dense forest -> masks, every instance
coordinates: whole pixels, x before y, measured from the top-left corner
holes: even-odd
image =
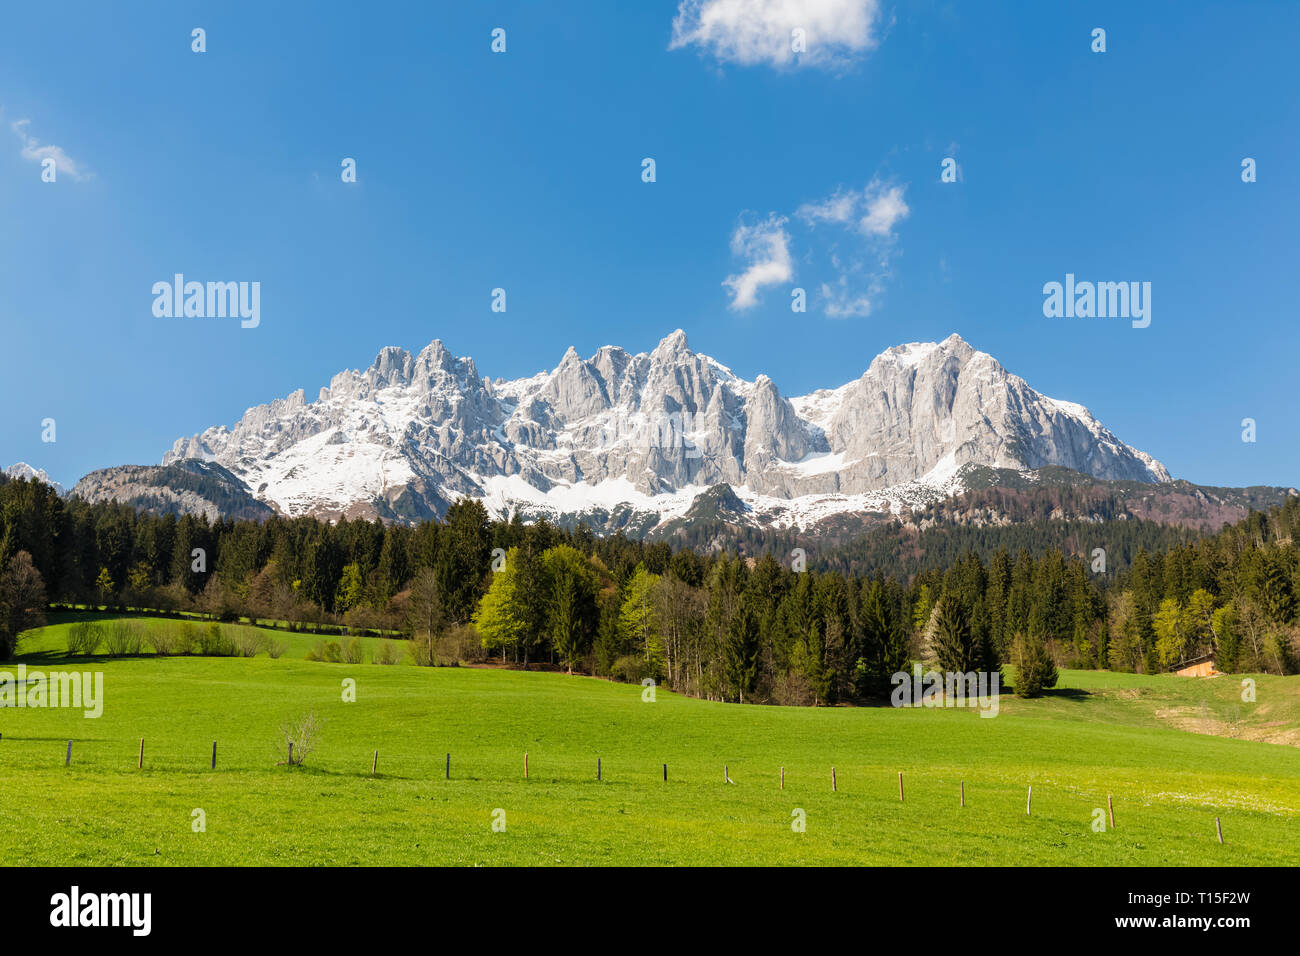
[[[1041,481],[1030,483],[1017,473],[997,472],[1000,477],[1019,486],[977,486],[904,515],[875,512],[833,516],[811,531],[758,525],[744,520],[745,505],[724,485],[698,496],[686,519],[672,520],[648,535],[700,551],[733,550],[744,555],[787,554],[797,546],[806,550],[810,568],[856,574],[886,573],[909,579],[919,571],[948,567],[971,550],[987,560],[998,550],[1040,556],[1052,550],[1081,554],[1103,545],[1107,553],[1106,573],[1112,576],[1126,569],[1139,550],[1164,551],[1199,538],[1250,510],[1266,510],[1286,501],[1285,488],[1225,489],[1176,484],[1162,491],[1136,482],[1098,482],[1064,469],[1043,468]],[[972,479],[989,478],[990,474],[975,473]]]
[[[42,483],[13,479],[0,484],[0,611],[24,567],[38,573],[49,601],[200,611],[215,618],[313,622],[403,631],[416,662],[433,664],[496,658],[521,665],[542,663],[630,681],[652,678],[681,692],[715,699],[821,704],[875,697],[888,690],[890,676],[918,658],[950,671],[993,669],[1038,652],[1060,666],[1154,672],[1213,649],[1223,671],[1291,673],[1298,667],[1300,566],[1294,540],[1300,517],[1297,498],[1218,532],[1151,552],[1133,540],[1112,542],[1089,536],[1077,553],[997,549],[984,558],[973,548],[910,574],[860,574],[820,569],[802,552],[748,556],[681,548],[520,520],[494,521],[476,499],[454,504],[444,520],[411,527],[359,520],[328,523],[309,518],[258,521],[147,514],[123,505],[64,499]],[[1094,547],[1136,548],[1125,570],[1100,572]]]

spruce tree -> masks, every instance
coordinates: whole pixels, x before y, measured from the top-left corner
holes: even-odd
[[[1012,660],[1015,670],[1014,691],[1017,697],[1028,698],[1040,696],[1044,690],[1055,686],[1058,679],[1058,672],[1042,638],[1017,632],[1013,641]]]
[[[944,594],[937,604],[932,620],[930,643],[939,670],[948,673],[966,673],[980,670],[984,663],[982,649],[973,632],[968,615],[959,598],[954,594]]]
[[[752,692],[757,674],[760,649],[758,621],[752,607],[747,602],[743,602],[728,623],[723,649],[725,676],[732,689],[736,692],[738,700],[743,703],[746,692]]]

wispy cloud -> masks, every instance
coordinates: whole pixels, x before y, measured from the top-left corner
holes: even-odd
[[[841,231],[831,239],[829,261],[837,278],[820,284],[819,293],[826,315],[833,318],[863,317],[871,313],[874,303],[881,296],[892,273],[892,261],[897,252],[897,225],[909,216],[910,209],[905,200],[905,186],[873,178],[862,190],[840,188],[828,198],[803,204],[795,213],[796,218],[812,227],[822,224],[838,226]]]
[[[57,145],[43,145],[28,133],[29,119],[22,119],[12,122],[10,127],[22,142],[21,155],[26,159],[39,163],[47,159],[54,159],[56,173],[66,176],[78,181],[88,179],[92,174]]]
[[[911,214],[905,198],[906,186],[874,177],[863,189],[839,188],[829,196],[801,204],[790,218],[774,213],[755,225],[738,227],[731,239],[732,252],[749,260],[746,271],[728,277],[724,283],[732,293],[731,309],[746,309],[758,304],[757,292],[764,286],[787,282],[794,276],[792,248],[800,249],[799,260],[817,269],[820,262],[834,275],[816,284],[819,300],[826,315],[835,319],[868,316],[891,278],[893,259],[899,254],[897,226]]]
[[[878,280],[872,280],[865,289],[850,284],[849,272],[842,272],[837,279],[832,283],[822,282],[819,289],[826,316],[833,318],[846,318],[865,317],[871,313],[873,306],[873,300],[883,292],[883,284]]]
[[[847,65],[874,49],[879,42],[876,30],[880,16],[880,0],[681,0],[672,27],[670,50],[693,46],[720,61],[749,65],[765,64],[776,67],[799,65],[834,67]],[[803,37],[804,50],[796,53],[796,36]]]
[[[731,238],[731,250],[735,256],[747,260],[748,264],[744,271],[727,277],[722,284],[731,291],[730,308],[739,310],[756,306],[758,292],[763,287],[787,282],[793,277],[793,265],[789,249],[790,237],[786,229],[788,219],[772,214],[762,221],[751,225],[739,224]]]
[[[865,199],[866,211],[860,222],[860,230],[867,235],[892,238],[895,224],[909,216],[910,210],[903,197],[903,188],[898,186],[884,187],[876,183],[867,189],[868,194]]]
[[[819,222],[845,223],[851,220],[861,201],[861,196],[858,192],[840,190],[827,199],[805,203],[796,210],[796,216],[811,224]]]
[[[892,239],[895,224],[909,216],[910,210],[904,199],[905,187],[884,183],[878,179],[874,179],[860,191],[839,189],[830,198],[802,204],[795,215],[811,225],[821,222],[855,226],[863,235]]]

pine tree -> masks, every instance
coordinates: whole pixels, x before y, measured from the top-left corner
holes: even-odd
[[[590,564],[580,552],[568,545],[560,545],[547,551],[544,556],[552,588],[548,619],[548,629],[553,646],[571,675],[575,663],[589,647],[599,621],[595,576]]]
[[[948,673],[966,673],[980,670],[984,663],[981,649],[971,628],[968,615],[959,598],[952,594],[944,594],[936,605],[930,642],[939,670]]]
[[[1260,587],[1261,598],[1265,610],[1273,621],[1284,624],[1292,622],[1296,612],[1296,603],[1290,580],[1276,556],[1266,555],[1263,560],[1263,576]]]
[[[322,526],[307,545],[303,565],[302,590],[307,598],[322,610],[328,613],[334,611],[334,600],[337,593],[342,569],[341,555],[327,526]]]
[[[1045,643],[1041,638],[1019,632],[1014,637],[1012,648],[1012,662],[1015,669],[1014,692],[1018,697],[1028,698],[1040,696],[1044,689],[1055,687],[1058,679],[1058,673],[1054,662],[1047,651]]]
[[[407,550],[410,535],[407,529],[396,526],[386,528],[377,571],[376,588],[382,602],[387,603],[409,579],[409,570]]]
[[[743,703],[745,694],[753,690],[758,669],[759,645],[759,633],[758,622],[753,609],[746,603],[742,603],[729,622],[723,647],[724,660],[723,664],[725,677],[731,689],[736,695],[739,702]]]
[[[462,623],[472,614],[484,580],[490,572],[492,532],[486,509],[478,499],[464,498],[449,506],[444,532],[440,537],[437,560],[433,563],[449,619],[453,623]]]
[[[882,694],[889,689],[892,675],[907,668],[909,656],[907,634],[901,618],[888,598],[884,583],[879,580],[864,583],[864,596],[860,604],[856,626],[859,636],[859,656],[855,663],[855,688],[858,693],[868,695]]]
[[[1241,648],[1239,631],[1238,612],[1234,605],[1230,604],[1214,611],[1212,617],[1212,629],[1217,655],[1216,668],[1226,674],[1238,671]]]

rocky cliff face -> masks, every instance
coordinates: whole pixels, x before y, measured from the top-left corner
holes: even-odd
[[[162,466],[119,466],[90,472],[76,484],[71,493],[88,502],[115,501],[157,514],[185,514],[204,515],[211,521],[223,516],[239,519],[264,520],[275,513],[267,504],[254,498],[240,479],[218,464],[195,459],[187,459]]]
[[[1050,399],[954,334],[943,342],[897,346],[876,357],[859,380],[788,400],[769,377],[746,381],[713,359],[693,352],[680,329],[641,355],[608,345],[586,360],[570,348],[551,372],[513,381],[481,377],[472,359],[455,357],[437,340],[414,356],[399,348],[385,348],[365,371],[341,371],[310,403],[302,390],[250,410],[232,427],[218,426],[176,442],[162,462],[201,459],[217,462],[245,484],[251,495],[283,513],[416,520],[441,514],[460,495],[483,497],[493,511],[515,510],[569,517],[632,510],[665,519],[685,514],[696,496],[711,486],[730,485],[755,513],[781,514],[797,523],[801,514],[903,505],[956,490],[964,465],[1028,470],[1055,464],[1099,478],[1162,482],[1171,478],[1160,462],[1120,441],[1080,405]]]
[[[878,355],[862,378],[848,387],[827,428],[831,449],[842,450],[847,465],[838,473],[842,488],[875,488],[922,477],[936,470],[949,474],[967,463],[1030,470],[1056,464],[1103,479],[1169,481],[1168,471],[1150,456],[1122,443],[1081,405],[1054,400],[1038,393],[986,353],[978,352],[955,334],[941,343],[904,345]]]

